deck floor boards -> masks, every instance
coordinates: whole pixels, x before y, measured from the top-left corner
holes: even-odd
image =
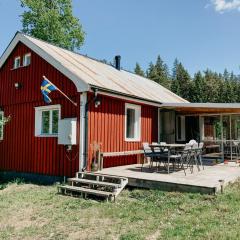
[[[173,172],[169,174],[166,174],[165,171],[157,171],[157,168],[149,169],[148,165],[144,165],[143,172],[141,172],[141,165],[139,164],[121,166],[103,169],[101,173],[125,177],[129,179],[128,185],[130,186],[152,188],[157,188],[165,190],[175,190],[191,192],[210,193],[215,193],[221,189],[221,184],[218,180],[224,180],[224,185],[226,185],[237,180],[240,176],[240,169],[239,164],[233,163],[225,164],[220,164],[213,166],[205,166],[205,170],[198,171],[196,167],[192,175],[188,169],[185,177],[183,170]]]

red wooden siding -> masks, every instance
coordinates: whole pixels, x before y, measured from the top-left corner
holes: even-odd
[[[75,85],[66,77],[40,57],[21,43],[19,43],[0,71],[0,107],[2,107],[6,116],[11,114],[11,121],[4,127],[4,140],[0,142],[0,170],[42,174],[56,176],[73,176],[79,167],[79,139],[80,95],[77,91]],[[138,142],[126,142],[124,138],[125,136],[125,101],[120,99],[105,96],[101,96],[101,105],[97,108],[91,102],[89,110],[89,127],[88,136],[89,154],[88,165],[90,168],[92,156],[92,150],[90,146],[93,142],[101,143],[103,152],[114,152],[136,150],[141,148],[143,141],[151,142],[157,140],[157,121],[158,116],[157,112],[157,108],[147,105],[141,105],[141,140]],[[75,101],[79,104],[77,108],[56,91],[50,94],[51,99],[53,100],[52,104],[61,104],[61,118],[77,117],[78,121],[77,132],[77,145],[73,147],[73,151],[69,156],[64,147],[57,144],[57,138],[53,137],[35,137],[35,111],[34,107],[45,105],[40,91],[40,87],[43,74]],[[105,167],[136,163],[137,159],[135,155],[126,157],[116,157],[106,158],[104,162]],[[13,70],[13,65],[14,57],[21,56],[21,65],[24,53],[31,53],[31,65]],[[17,91],[13,84],[17,82],[21,83],[23,87]],[[88,98],[92,98],[92,94],[89,94]]]
[[[36,173],[57,176],[73,176],[78,169],[79,163],[78,151],[79,149],[78,145],[73,147],[72,156],[73,161],[68,159],[64,146],[57,144],[57,138],[53,137],[34,137],[35,119],[35,111],[34,107],[46,105],[44,104],[40,90],[40,86],[43,74],[47,77],[74,100],[78,103],[78,107],[76,107],[60,95],[57,91],[50,94],[51,99],[53,100],[52,104],[61,104],[61,118],[74,117],[78,117],[78,130],[77,139],[79,139],[79,100],[80,96],[77,92],[74,84],[57,70],[40,57],[25,46],[19,43],[0,71],[0,105],[3,109],[6,116],[11,114],[11,121],[5,126],[4,133],[4,140],[0,144],[0,170]],[[31,52],[31,65],[14,70],[12,70],[15,56],[21,56],[21,64],[22,66],[23,54]],[[14,82],[20,82],[23,86],[21,90],[16,90],[14,86]]]
[[[142,147],[142,142],[148,142],[157,141],[158,121],[157,119],[158,117],[157,109],[158,108],[146,105],[141,105],[141,140],[138,142],[127,142],[124,140],[125,136],[125,101],[119,99],[103,96],[101,96],[101,105],[96,109],[93,102],[91,105],[89,111],[89,133],[88,131],[89,139],[89,167],[91,164],[92,157],[92,153],[91,144],[94,142],[101,143],[101,152],[119,152],[124,151],[137,150]],[[132,164],[137,162],[137,156],[129,156],[127,157],[110,157],[104,159],[104,167],[108,167],[120,165]]]

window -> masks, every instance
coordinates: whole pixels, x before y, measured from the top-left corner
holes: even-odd
[[[125,140],[128,141],[140,141],[140,137],[141,121],[141,107],[137,105],[130,104],[126,104],[125,107]]]
[[[0,140],[3,140],[3,135],[4,123],[3,125],[4,116],[3,112],[0,112]]]
[[[14,69],[16,69],[20,67],[21,65],[21,60],[20,56],[16,57],[15,56],[14,63]]]
[[[35,110],[35,136],[57,136],[58,134],[58,121],[60,118],[60,109],[61,111],[60,105],[52,105],[50,106],[36,107]]]
[[[31,53],[28,53],[24,55],[23,64],[25,66],[26,66],[30,65],[31,61]]]
[[[177,116],[176,126],[177,140],[178,141],[185,141],[185,116]]]

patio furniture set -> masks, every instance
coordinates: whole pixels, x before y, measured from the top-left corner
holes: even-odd
[[[156,143],[148,144],[150,143],[143,143],[144,159],[150,159],[149,169],[153,167],[155,162],[158,171],[161,165],[166,169],[167,173],[170,174],[170,164],[172,167],[173,171],[181,169],[183,170],[186,177],[186,168],[190,168],[191,173],[193,173],[194,164],[200,172],[200,165],[203,170],[204,168],[202,161],[203,143],[198,143],[194,140],[192,140],[188,143],[184,144],[168,144],[164,142]],[[145,161],[143,161],[142,168],[143,171],[143,166]]]

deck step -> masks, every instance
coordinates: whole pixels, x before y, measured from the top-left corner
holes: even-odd
[[[89,185],[98,186],[102,186],[111,187],[115,189],[118,188],[122,187],[121,186],[120,184],[117,184],[109,182],[98,181],[86,179],[80,178],[81,179],[77,178],[70,178],[69,177],[68,182],[73,182],[85,184]]]
[[[76,174],[76,178],[82,179],[86,179],[100,181],[109,182],[117,184],[121,184],[122,185],[127,182],[128,182],[128,179],[123,177],[110,175],[98,173],[86,172],[77,172]]]
[[[103,174],[88,172],[77,172],[75,178],[70,178],[67,180],[69,184],[58,186],[58,191],[60,190],[62,194],[71,194],[72,196],[72,193],[76,192],[80,193],[85,196],[88,195],[94,195],[104,197],[108,200],[110,199],[115,201],[115,199],[121,192],[124,189],[128,182],[127,178]]]
[[[63,186],[58,186],[58,189],[62,191],[60,192],[67,194],[67,192],[73,193],[72,192],[82,193],[86,194],[99,196],[104,197],[108,199],[111,197],[114,197],[114,194],[111,192],[101,191],[93,189],[86,188],[82,187],[71,186],[67,185],[61,185]]]

